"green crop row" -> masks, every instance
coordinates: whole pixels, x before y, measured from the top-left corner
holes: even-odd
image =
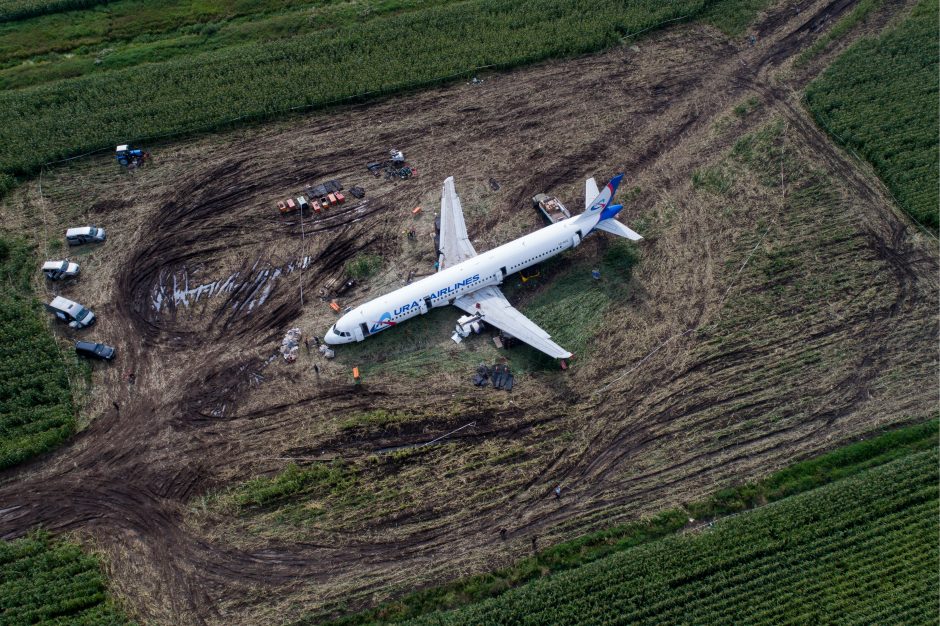
[[[470,604],[498,596],[506,591],[546,576],[577,569],[605,558],[673,535],[686,525],[690,515],[701,521],[752,508],[812,490],[818,487],[859,474],[864,471],[917,453],[936,448],[940,422],[933,420],[895,430],[842,447],[816,458],[794,464],[756,483],[748,483],[720,491],[706,500],[689,504],[686,508],[666,511],[654,518],[611,528],[551,547],[508,568],[456,581],[443,586],[423,590],[366,612],[347,616],[335,622],[336,626],[381,623],[397,623],[423,615]]]
[[[879,615],[905,616],[899,623],[936,623],[936,539],[938,531],[938,451],[935,447],[718,523],[702,532],[671,536],[660,541],[630,549],[591,564],[511,590],[496,598],[455,611],[427,614],[409,624],[620,624],[693,623],[697,624],[818,623],[881,623]]]
[[[41,164],[130,140],[137,141],[194,131],[215,129],[238,120],[264,119],[294,108],[322,106],[352,98],[389,93],[465,75],[481,67],[507,67],[549,58],[595,51],[617,43],[622,36],[648,29],[672,19],[695,15],[704,6],[704,0],[618,0],[555,2],[551,0],[471,0],[398,14],[379,21],[351,24],[264,44],[253,44],[120,70],[111,71],[0,93],[0,172],[17,175],[35,172]]]
[[[0,0],[0,22],[5,22],[19,20],[34,16],[90,7],[101,4],[105,4],[110,0]]]
[[[128,623],[127,618],[109,600],[104,577],[97,559],[83,552],[79,546],[67,542],[53,541],[47,533],[39,532],[17,540],[0,542],[0,623],[7,625],[31,624],[108,626]]]
[[[66,369],[37,302],[31,293],[30,279],[37,271],[36,260],[28,246],[20,242],[10,242],[0,239],[0,468],[9,467],[61,443],[75,430],[72,401]]]
[[[936,231],[940,225],[938,210],[940,199],[940,157],[938,153],[938,96],[940,89],[937,43],[940,33],[937,18],[938,0],[922,0],[903,23],[877,38],[862,40],[852,46],[818,79],[807,88],[806,101],[818,123],[844,145],[856,151],[871,163],[904,210],[920,223]]]

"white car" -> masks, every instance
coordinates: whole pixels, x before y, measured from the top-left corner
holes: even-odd
[[[71,328],[84,328],[92,325],[95,321],[95,316],[90,310],[75,302],[60,296],[56,296],[45,308],[55,314],[58,319],[68,322]]]
[[[104,229],[90,226],[70,228],[66,230],[66,238],[69,245],[73,246],[88,243],[96,243],[105,241],[106,234]]]
[[[48,261],[43,264],[42,270],[47,278],[51,280],[58,280],[75,277],[79,274],[80,268],[78,264],[64,260],[57,260],[53,261]]]

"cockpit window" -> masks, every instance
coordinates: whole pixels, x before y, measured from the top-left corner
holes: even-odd
[[[79,321],[80,321],[86,318],[89,312],[86,308],[81,308],[79,312],[75,315],[75,319]]]
[[[98,232],[98,228],[92,227],[91,229],[90,227],[89,234],[91,236],[96,236]]]

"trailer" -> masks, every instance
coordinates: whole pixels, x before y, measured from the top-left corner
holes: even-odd
[[[542,214],[549,224],[556,223],[571,217],[571,214],[558,198],[541,193],[532,198],[534,207]]]

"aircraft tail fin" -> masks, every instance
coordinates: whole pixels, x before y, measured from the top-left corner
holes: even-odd
[[[624,175],[622,173],[615,176],[597,195],[587,206],[585,212],[581,215],[596,215],[603,212],[608,206],[612,200]],[[593,179],[586,180],[586,192],[589,194],[592,188],[596,189],[596,184]]]

